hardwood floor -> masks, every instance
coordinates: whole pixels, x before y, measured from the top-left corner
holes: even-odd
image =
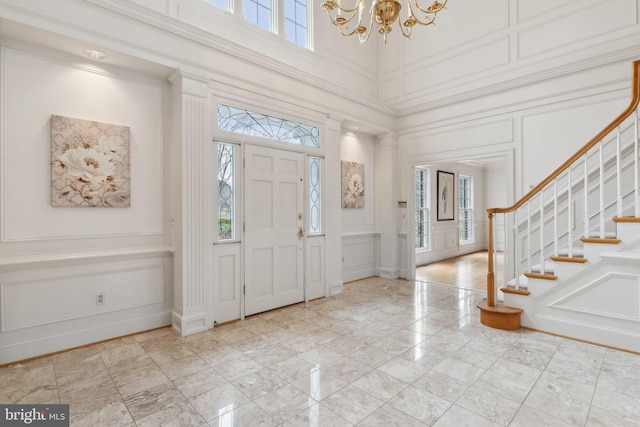
[[[416,267],[416,280],[449,285],[461,288],[486,291],[487,261],[487,251],[481,251],[473,253],[451,258],[423,266]],[[496,271],[502,271],[503,254],[498,252],[497,266]],[[501,275],[497,274],[498,280],[499,286],[502,281]]]

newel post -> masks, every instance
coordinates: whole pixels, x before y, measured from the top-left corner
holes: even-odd
[[[487,285],[487,305],[490,307],[495,307],[494,274],[493,253],[494,249],[493,236],[493,213],[491,210],[487,210],[488,216],[488,262]]]

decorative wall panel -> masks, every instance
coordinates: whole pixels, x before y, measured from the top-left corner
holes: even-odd
[[[50,271],[51,276],[45,274],[37,279],[29,279],[24,275],[19,279],[2,279],[1,285],[2,297],[2,332],[42,325],[138,307],[146,305],[163,303],[165,299],[165,289],[164,266],[158,263],[109,271],[97,266],[94,273],[86,271],[81,274],[71,274],[67,269],[64,276],[59,276],[60,271]],[[104,298],[103,303],[97,300],[97,294],[102,294]]]

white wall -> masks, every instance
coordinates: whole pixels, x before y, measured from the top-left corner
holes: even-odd
[[[373,138],[368,135],[348,131],[342,133],[341,148],[341,160],[360,163],[364,164],[364,208],[341,208],[342,238],[342,273],[344,281],[351,281],[373,276],[378,274],[377,270],[379,266],[379,247],[380,236],[376,229],[375,216],[376,204],[375,191],[375,158],[376,144]],[[340,170],[328,170],[328,173],[340,173]]]
[[[393,39],[398,61],[380,61],[380,78],[381,98],[399,110],[398,129],[401,156],[398,167],[408,169],[410,165],[453,163],[465,160],[505,159],[504,184],[499,191],[502,197],[487,195],[487,203],[511,204],[560,165],[624,109],[630,100],[631,62],[640,56],[639,0],[536,2],[491,0],[487,3],[448,3],[446,11],[439,15],[436,31],[426,31],[416,34],[411,43]],[[402,174],[404,197],[410,197],[410,182]],[[487,179],[498,179],[492,172]]]
[[[167,84],[133,72],[83,63],[56,52],[24,49],[18,45],[1,49],[3,67],[1,76],[2,114],[0,185],[1,208],[0,239],[0,278],[1,302],[0,363],[11,361],[169,324],[172,304],[172,261],[167,189],[168,175],[165,130]],[[130,126],[131,204],[129,208],[64,208],[51,206],[51,114]],[[97,304],[97,293],[105,294],[104,304]]]

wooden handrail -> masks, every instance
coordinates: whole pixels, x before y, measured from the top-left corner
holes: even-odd
[[[554,171],[546,178],[526,194],[512,206],[505,208],[487,208],[488,214],[495,213],[507,213],[515,211],[539,192],[593,147],[618,126],[634,112],[640,102],[640,60],[633,62],[632,95],[632,99],[630,105],[608,125],[601,131],[597,134],[584,146]]]
[[[620,114],[608,125],[591,139],[588,143],[566,161],[541,182],[510,207],[504,208],[487,208],[488,220],[488,263],[487,286],[487,307],[495,307],[495,294],[494,285],[495,277],[493,261],[493,252],[494,248],[493,235],[493,218],[496,213],[505,213],[514,212],[542,190],[581,157],[585,154],[611,132],[615,129],[636,110],[640,101],[640,60],[633,62],[632,91],[632,99],[628,107]]]

